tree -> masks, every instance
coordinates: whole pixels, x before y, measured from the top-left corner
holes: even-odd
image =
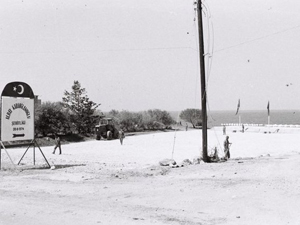
[[[179,117],[183,120],[187,122],[191,123],[194,128],[197,126],[202,125],[202,121],[201,110],[197,109],[193,109],[189,108],[191,109],[186,109],[181,112]]]
[[[111,110],[107,115],[108,117],[112,117],[117,124],[120,128],[127,132],[131,132],[147,130],[151,130],[166,129],[170,128],[170,125],[175,123],[175,122],[171,116],[167,111],[163,111],[158,109],[153,109],[155,110],[150,110],[139,112],[131,112],[124,110],[123,111]]]
[[[113,110],[115,109],[111,110],[108,114],[109,116],[114,117],[118,117],[120,113],[118,110]]]
[[[155,121],[163,124],[166,126],[170,126],[170,125],[175,123],[174,119],[171,117],[170,113],[167,113],[169,112],[163,110],[155,109],[154,111],[153,109],[151,114],[154,115]]]
[[[148,110],[148,111],[143,113],[143,121],[146,126],[150,129],[164,129],[175,123],[175,122],[171,116],[167,111],[163,111],[158,109],[153,109],[155,110]]]
[[[78,82],[80,81],[74,81],[74,83],[72,86],[72,90],[71,92],[65,91],[64,93],[64,97],[62,98],[63,102],[63,106],[69,110],[70,110],[70,120],[75,127],[78,133],[82,134],[86,134],[91,132],[91,128],[94,127],[95,124],[99,117],[99,115],[95,115],[96,108],[100,105],[90,100],[89,99],[86,93],[86,92],[85,88],[82,88],[80,83]]]
[[[69,131],[70,127],[69,122],[65,113],[60,103],[56,103],[46,102],[36,108],[35,115],[35,129],[36,133],[44,134],[42,135],[45,136],[48,134],[53,133],[51,134],[58,133],[66,133]]]
[[[125,110],[121,110],[123,111],[119,112],[118,116],[120,128],[121,128],[126,131],[132,131],[134,132],[138,130],[141,118],[140,120],[140,116],[141,117],[139,113],[131,112]]]

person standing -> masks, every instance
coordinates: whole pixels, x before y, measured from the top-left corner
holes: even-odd
[[[52,154],[55,154],[56,149],[59,148],[59,154],[63,153],[62,152],[61,147],[61,143],[60,138],[56,133],[55,136],[55,143],[54,152],[53,150]]]
[[[122,129],[119,131],[119,137],[121,145],[123,145],[123,140],[125,137],[125,135]]]
[[[227,126],[223,125],[223,135],[226,135],[226,127]]]
[[[229,136],[226,136],[226,138],[224,142],[224,149],[225,157],[224,155],[225,160],[229,159],[230,157],[230,147],[232,143],[229,142]]]

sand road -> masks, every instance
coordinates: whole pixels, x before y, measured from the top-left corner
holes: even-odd
[[[26,164],[14,169],[9,169],[9,162],[2,151],[4,168],[0,172],[0,225],[23,224],[159,224],[208,224],[299,224],[300,192],[300,157],[298,145],[298,133],[271,134],[255,133],[229,133],[232,143],[232,159],[224,163],[203,163],[177,168],[162,167],[157,164],[161,159],[174,157],[177,162],[197,156],[201,147],[201,131],[182,131],[126,137],[123,147],[118,141],[93,141],[63,145],[63,155],[51,155],[52,147],[42,148],[49,162],[54,163],[56,167],[54,170],[43,168],[44,161],[37,152],[37,167],[32,167],[32,156],[29,152],[21,163]],[[209,130],[209,146],[218,146],[224,139],[220,129]],[[8,149],[9,153],[15,162],[23,155],[23,149]]]

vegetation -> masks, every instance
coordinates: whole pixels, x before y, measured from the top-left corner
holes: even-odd
[[[107,117],[112,117],[120,128],[127,132],[132,132],[150,130],[158,130],[167,129],[171,128],[171,125],[175,123],[175,122],[171,116],[167,111],[163,111],[158,109],[154,109],[156,110],[151,110],[139,112],[120,111],[114,110],[110,111],[107,115]]]
[[[85,88],[82,88],[79,81],[74,81],[71,92],[65,91],[62,104],[68,110],[70,123],[71,122],[79,134],[84,134],[91,133],[92,129],[95,125],[99,117],[95,112],[97,108],[100,104],[98,104],[90,100],[89,99],[86,93]]]
[[[35,108],[35,132],[37,135],[41,135],[45,137],[56,133],[63,134],[71,140],[70,134],[80,137],[88,136],[94,133],[95,126],[101,117],[111,117],[119,128],[126,132],[132,132],[154,130],[160,130],[171,129],[171,127],[175,122],[171,115],[167,111],[156,109],[146,110],[148,111],[135,112],[112,110],[108,113],[105,114],[96,108],[100,105],[90,100],[86,93],[86,90],[81,85],[79,81],[74,81],[70,91],[65,91],[61,102],[45,102]]]
[[[68,116],[61,103],[56,103],[46,102],[36,108],[35,113],[35,132],[41,134],[45,137],[47,134],[64,133],[69,133],[70,129],[70,124],[68,120]]]
[[[193,128],[197,127],[195,126],[200,126],[202,125],[202,121],[201,110],[197,109],[194,109],[190,108],[182,111],[179,116],[181,119],[192,124]]]

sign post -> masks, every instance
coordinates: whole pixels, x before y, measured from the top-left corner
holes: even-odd
[[[23,82],[16,81],[7,84],[3,90],[1,97],[1,104],[2,108],[1,119],[1,145],[5,150],[11,161],[13,163],[9,155],[4,146],[3,142],[17,141],[32,140],[31,145],[33,144],[33,146],[37,145],[34,134],[34,94],[30,86]],[[50,168],[50,165],[46,159],[40,148],[39,148],[44,158],[49,166]],[[34,153],[34,165],[35,163],[35,151]],[[29,146],[26,151],[28,150]],[[0,168],[1,170],[1,163]]]

